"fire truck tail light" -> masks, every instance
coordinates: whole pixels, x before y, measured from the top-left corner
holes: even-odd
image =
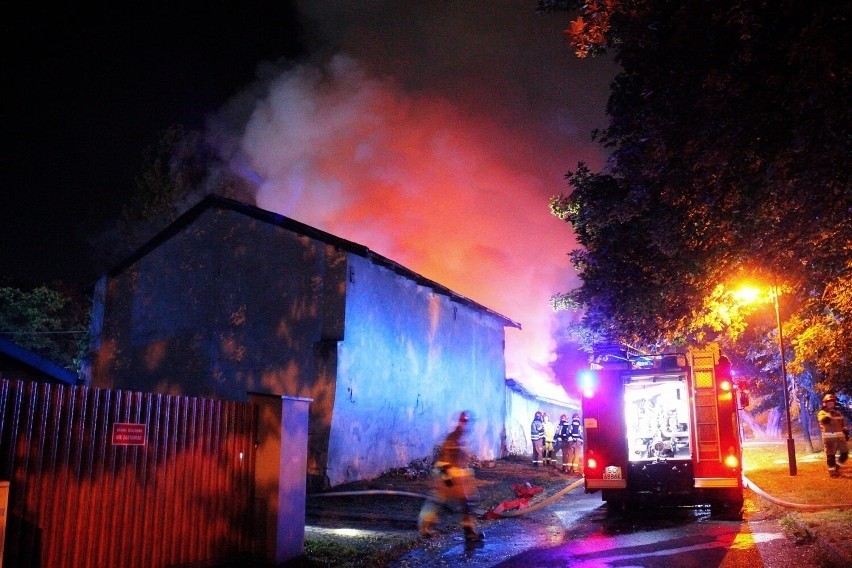
[[[732,389],[732,385],[730,381],[728,380],[723,380],[719,382],[719,389],[725,392],[730,392]]]
[[[724,461],[725,465],[730,468],[737,468],[739,465],[739,460],[736,455],[730,454],[726,456]]]
[[[587,461],[587,469],[593,470],[597,469],[598,465],[596,459],[590,457]]]

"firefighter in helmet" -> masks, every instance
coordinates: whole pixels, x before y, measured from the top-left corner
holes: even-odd
[[[461,511],[464,536],[467,541],[478,541],[483,539],[485,535],[477,530],[476,519],[471,507],[472,502],[476,497],[475,489],[472,484],[473,472],[469,467],[469,457],[465,438],[472,426],[473,416],[470,411],[462,411],[459,416],[457,426],[445,439],[440,448],[433,470],[433,477],[435,485],[435,499],[426,499],[418,517],[418,528],[421,535],[428,537],[435,535],[433,530],[438,521],[438,511],[440,506],[445,505]]]
[[[564,413],[560,418],[560,437],[562,441],[562,472],[567,473],[574,473],[575,467],[575,462],[577,462],[576,468],[579,473],[579,452],[583,442],[581,421],[578,414],[574,413],[570,422]]]
[[[820,426],[829,474],[833,478],[839,476],[839,464],[845,463],[848,458],[848,430],[845,426],[843,414],[836,408],[837,398],[834,393],[827,393],[822,400],[822,406],[817,415],[817,419]]]
[[[543,443],[544,437],[543,416],[543,412],[537,411],[531,424],[530,436],[532,444],[532,464],[536,467],[542,466],[543,461]]]

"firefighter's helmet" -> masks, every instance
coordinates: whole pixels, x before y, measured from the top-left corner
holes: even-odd
[[[543,415],[542,411],[537,411],[535,414],[535,419],[541,420],[542,418],[543,420]]]
[[[567,416],[566,414],[562,414],[560,417],[560,421],[567,421]]]
[[[579,419],[579,414],[575,413],[574,413],[572,417],[572,419]]]
[[[823,404],[830,402],[832,402],[836,403],[837,399],[835,394],[833,393],[827,393],[822,399]]]

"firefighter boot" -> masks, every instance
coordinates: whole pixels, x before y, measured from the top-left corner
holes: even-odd
[[[435,535],[434,528],[438,521],[436,506],[433,501],[426,500],[418,518],[418,528],[420,535],[427,538],[431,538]]]
[[[464,531],[465,541],[480,541],[484,539],[484,534],[471,526],[465,526]]]
[[[827,459],[828,473],[830,477],[839,477],[839,468],[836,462],[836,458],[834,454],[828,454]]]

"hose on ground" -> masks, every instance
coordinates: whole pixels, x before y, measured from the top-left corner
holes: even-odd
[[[440,504],[444,504],[444,501],[431,495],[423,494],[412,492],[392,490],[363,490],[359,491],[345,491],[309,494],[308,498],[317,497],[337,497],[352,496],[375,495],[386,495],[403,496],[433,501]]]
[[[495,513],[501,517],[518,517],[532,512],[547,506],[556,501],[572,490],[584,484],[584,478],[581,478],[570,484],[558,492],[544,500],[526,508],[503,512]]]
[[[772,496],[765,492],[744,475],[742,477],[744,485],[763,498],[773,503],[783,507],[788,508],[805,511],[817,511],[833,509],[847,509],[852,508],[852,503],[842,504],[802,504],[785,501]]]
[[[433,501],[452,510],[452,504],[446,502],[434,496],[412,492],[392,490],[363,490],[361,491],[346,491],[311,494],[307,497],[337,497],[352,496],[375,495],[386,495],[403,496]],[[583,484],[585,479],[581,478],[567,486],[555,494],[540,502],[526,508],[492,514],[507,518],[522,516],[547,506],[559,499],[567,493]],[[481,516],[489,511],[475,510],[476,515]]]
[[[746,476],[741,476],[745,486],[761,497],[770,502],[783,507],[803,511],[818,511],[836,509],[844,510],[852,508],[852,503],[838,504],[807,504],[795,503],[779,499],[765,492]],[[432,501],[452,510],[452,505],[432,495],[404,491],[390,490],[362,490],[311,494],[307,497],[334,497],[376,495],[384,495],[403,496]],[[518,517],[533,512],[549,505],[583,484],[585,479],[581,478],[570,484],[553,495],[531,506],[525,508],[498,512],[493,514],[503,518]],[[476,514],[481,516],[488,511],[476,510]]]

